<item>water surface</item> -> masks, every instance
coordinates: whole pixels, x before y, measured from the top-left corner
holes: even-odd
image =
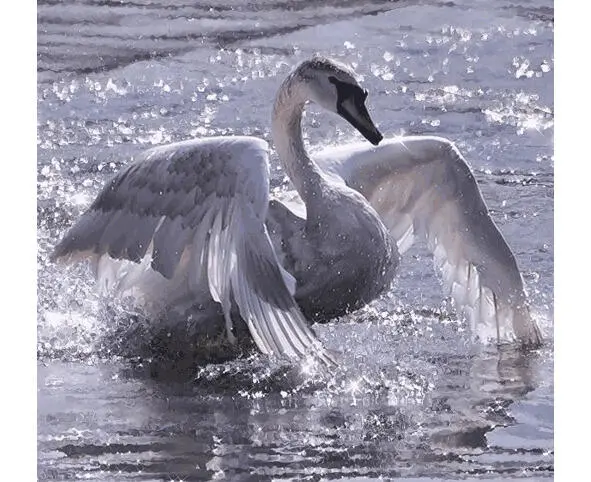
[[[159,480],[241,479],[372,480],[382,477],[406,477],[410,480],[553,478],[553,429],[553,5],[550,1],[358,2],[265,1],[261,2],[95,2],[80,2],[38,2],[38,470],[40,479]],[[516,255],[547,343],[542,349],[528,353],[473,344],[465,324],[445,301],[429,255],[421,245],[407,253],[391,291],[359,312],[315,329],[325,344],[344,353],[342,367],[330,377],[277,367],[257,355],[212,364],[195,364],[192,341],[179,333],[153,335],[127,306],[96,297],[87,267],[59,268],[47,260],[53,246],[113,173],[146,147],[200,136],[244,134],[270,139],[271,100],[281,80],[296,63],[318,51],[353,65],[369,91],[370,112],[385,135],[436,134],[453,139],[468,160],[496,221]],[[305,117],[306,140],[312,151],[361,138],[339,118],[312,107]],[[273,189],[287,189],[287,181],[273,156]]]

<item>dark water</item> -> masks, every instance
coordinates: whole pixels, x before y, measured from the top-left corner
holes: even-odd
[[[38,2],[38,467],[39,479],[150,480],[240,479],[373,480],[379,477],[406,477],[410,480],[548,478],[553,476],[553,113],[553,3],[543,1],[370,2],[300,1],[138,2]],[[250,134],[269,139],[271,100],[282,77],[298,62],[318,51],[353,65],[364,78],[373,117],[385,134],[437,134],[453,139],[469,161],[495,219],[517,257],[547,343],[542,349],[531,353],[473,345],[463,321],[457,319],[443,298],[427,252],[419,245],[405,256],[397,281],[389,293],[357,313],[316,329],[325,344],[344,353],[342,367],[330,377],[270,365],[264,357],[248,356],[223,363],[194,365],[191,341],[176,332],[155,341],[124,305],[96,297],[87,267],[57,268],[46,257],[58,238],[88,204],[106,180],[134,155],[149,146],[204,135]],[[304,122],[310,150],[359,138],[341,119],[311,108]],[[282,190],[286,180],[274,163],[273,187]]]

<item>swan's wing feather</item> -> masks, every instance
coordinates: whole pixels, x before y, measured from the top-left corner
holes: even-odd
[[[257,139],[234,137],[179,143],[150,150],[115,176],[100,193],[87,211],[55,248],[53,258],[77,259],[84,255],[94,259],[100,284],[122,290],[139,289],[158,296],[160,290],[179,300],[205,293],[222,306],[230,337],[232,326],[230,315],[233,299],[236,303],[257,345],[263,353],[299,358],[312,354],[329,364],[334,362],[307,325],[286,283],[264,224],[268,206],[268,157],[266,143]]]
[[[152,260],[151,265],[154,270],[160,273],[166,278],[170,279],[174,276],[174,272],[180,261],[182,255],[190,242],[193,231],[190,226],[184,226],[182,217],[178,216],[174,218],[166,217],[158,230],[155,234],[153,240],[154,245],[152,253]]]
[[[237,287],[237,302],[241,308],[241,315],[248,322],[251,332],[256,332],[258,338],[262,340],[262,345],[270,347],[277,343],[292,357],[300,358],[316,353],[326,364],[335,364],[334,359],[318,342],[298,307],[286,282],[272,246],[266,227],[261,224],[249,223],[249,232],[245,233],[238,252],[241,265],[232,280]],[[243,207],[244,217],[254,216],[249,207]]]
[[[397,241],[400,253],[408,249],[416,237],[425,239],[443,278],[444,288],[471,322],[474,333],[485,339],[506,340],[517,339],[525,344],[538,345],[541,341],[541,334],[530,314],[522,279],[514,256],[498,228],[492,220],[472,172],[455,146],[445,139],[430,137],[407,137],[388,141],[375,148],[355,146],[348,151],[344,148],[324,153],[319,160],[328,171],[341,178],[349,185],[362,193],[379,214]]]

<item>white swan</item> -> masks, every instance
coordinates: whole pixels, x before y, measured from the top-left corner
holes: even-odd
[[[299,359],[311,354],[328,364],[335,362],[309,329],[305,318],[331,318],[364,305],[390,286],[400,256],[418,235],[425,237],[456,305],[467,313],[476,335],[501,341],[516,339],[531,346],[541,343],[540,331],[530,315],[523,284],[513,254],[490,217],[470,169],[450,141],[433,137],[410,137],[385,141],[376,148],[362,143],[324,151],[312,161],[307,154],[302,141],[301,120],[305,102],[312,101],[342,116],[375,146],[383,139],[364,106],[367,92],[360,87],[352,70],[331,60],[319,57],[301,63],[281,84],[273,110],[272,132],[276,150],[298,193],[295,204],[269,199],[268,145],[253,137],[218,137],[186,141],[151,149],[118,173],[56,247],[52,257],[71,261],[89,256],[95,264],[100,285],[136,295],[154,312],[193,305],[205,315],[221,307],[229,341],[235,341],[233,326],[238,311],[261,352]]]

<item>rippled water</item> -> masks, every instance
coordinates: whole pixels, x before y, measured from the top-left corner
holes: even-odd
[[[551,478],[553,474],[553,6],[550,1],[360,2],[263,1],[187,2],[87,2],[38,2],[38,467],[40,479],[86,478],[104,480],[131,478],[142,480],[234,478],[247,479],[293,478],[297,479],[407,477],[416,480],[464,479]],[[548,344],[534,352],[476,346],[444,300],[428,254],[420,245],[405,255],[397,281],[389,293],[357,313],[316,329],[325,344],[343,352],[342,368],[331,377],[271,365],[256,354],[214,364],[197,363],[192,343],[182,332],[154,333],[126,306],[96,297],[87,267],[57,268],[46,259],[53,245],[113,173],[146,147],[196,136],[249,133],[269,139],[271,100],[282,77],[298,62],[317,51],[354,65],[370,93],[369,108],[384,134],[438,134],[454,140],[469,161],[495,219],[517,257]],[[311,150],[360,138],[343,120],[311,108],[304,123]],[[282,190],[287,182],[273,159],[273,188]]]

